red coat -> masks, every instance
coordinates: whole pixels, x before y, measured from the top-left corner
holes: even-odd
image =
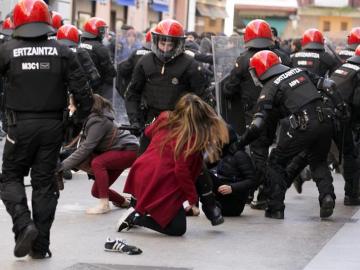
[[[159,130],[153,134],[154,129],[160,122],[168,120],[168,112],[162,112],[155,122],[146,129],[145,134],[147,137],[151,138],[151,142],[147,149],[135,162],[132,166],[125,184],[124,192],[132,194],[137,200],[136,211],[142,214],[150,214],[157,223],[164,227],[175,217],[184,201],[188,200],[191,205],[197,203],[197,194],[195,186],[195,182],[201,171],[202,167],[202,157],[201,153],[196,153],[191,155],[185,160],[184,155],[180,155],[176,161],[174,158],[174,152],[175,140],[171,141],[164,146],[162,153],[159,145],[167,135],[169,131],[165,129]]]

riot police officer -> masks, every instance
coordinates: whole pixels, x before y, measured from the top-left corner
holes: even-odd
[[[67,89],[73,94],[81,111],[80,116],[85,117],[90,110],[92,105],[91,93],[84,74],[75,59],[71,50],[53,40],[48,40],[48,34],[54,31],[52,27],[48,6],[42,0],[21,0],[15,5],[13,15],[15,28],[12,39],[0,47],[0,74],[6,77],[7,82],[6,101],[6,111],[8,119],[8,134],[3,153],[2,175],[0,179],[0,195],[8,213],[12,218],[15,241],[14,256],[23,257],[29,254],[32,258],[41,259],[52,255],[49,250],[50,238],[50,230],[55,214],[59,194],[54,176],[60,147],[62,140],[62,116],[67,104]],[[28,207],[24,184],[24,176],[28,175],[31,167],[32,203],[32,218]]]
[[[125,94],[125,101],[130,123],[135,126],[140,127],[152,120],[161,112],[165,110],[172,110],[179,99],[184,93],[191,91],[202,97],[204,93],[206,82],[201,71],[201,66],[191,57],[184,53],[184,47],[185,37],[183,27],[178,21],[167,19],[159,23],[152,32],[152,39],[151,52],[143,56],[137,64],[133,73],[132,79]],[[143,105],[146,110],[141,110]]]
[[[71,25],[63,25],[58,29],[56,37],[59,43],[69,47],[74,53],[79,63],[87,77],[90,85],[94,89],[100,86],[101,82],[100,75],[87,50],[79,47],[80,40],[79,31],[75,26]]]
[[[346,63],[341,66],[332,74],[331,78],[336,84],[338,90],[341,94],[347,104],[349,105],[351,114],[350,121],[342,127],[343,136],[337,140],[338,149],[343,149],[343,156],[344,160],[343,167],[343,176],[345,180],[345,190],[344,205],[360,205],[359,183],[360,177],[359,155],[354,138],[359,138],[360,126],[360,48],[360,44],[356,50],[354,56],[347,59]]]
[[[89,53],[101,77],[101,84],[98,88],[92,89],[97,93],[110,100],[112,100],[113,88],[113,79],[116,75],[116,71],[114,67],[113,63],[111,59],[109,50],[101,43],[105,35],[107,27],[106,23],[102,18],[93,17],[86,21],[83,27],[82,39],[81,43],[79,47],[86,49]]]
[[[360,27],[354,27],[350,32],[347,38],[347,45],[345,48],[345,49],[339,51],[338,54],[338,55],[342,60],[344,62],[349,58],[355,55],[355,50],[360,43]]]
[[[302,50],[296,53],[291,56],[292,66],[297,67],[303,68],[322,77],[326,75],[324,74],[330,75],[336,68],[340,64],[335,58],[325,51],[324,44],[324,39],[323,35],[319,30],[315,29],[309,29],[304,32],[301,42],[302,46]]]
[[[263,87],[257,103],[257,111],[252,122],[239,141],[239,145],[244,146],[256,138],[267,123],[267,117],[272,110],[277,108],[280,112],[281,118],[288,119],[289,123],[287,132],[281,133],[277,146],[272,150],[268,161],[266,185],[269,189],[269,198],[265,216],[270,218],[283,219],[285,206],[284,202],[286,190],[288,186],[286,172],[287,163],[294,157],[305,149],[310,165],[312,176],[317,185],[319,191],[320,217],[325,218],[332,215],[335,202],[334,188],[332,184],[332,177],[326,162],[327,154],[330,148],[332,127],[332,122],[322,107],[322,99],[317,89],[324,91],[334,102],[335,106],[340,112],[344,112],[346,107],[339,93],[334,90],[334,82],[313,75],[299,68],[290,68],[281,64],[279,57],[274,53],[266,50],[256,53],[250,60],[250,66],[254,80],[259,80]],[[317,84],[318,88],[313,83]]]
[[[272,31],[269,24],[265,21],[257,19],[248,23],[245,29],[244,39],[246,50],[237,58],[235,67],[231,72],[229,79],[225,83],[223,91],[224,95],[234,100],[238,100],[238,103],[233,102],[233,107],[238,108],[239,112],[231,112],[231,114],[236,113],[239,122],[243,122],[243,126],[236,130],[239,134],[243,133],[245,129],[245,125],[250,125],[255,107],[256,101],[260,94],[261,88],[255,85],[248,70],[250,58],[257,52],[261,50],[268,49],[272,50],[279,56],[285,65],[290,65],[290,60],[288,56],[279,50],[273,48],[274,44]],[[268,155],[269,148],[274,141],[277,124],[277,113],[272,110],[268,126],[263,130],[263,134],[255,141],[250,144],[250,150],[251,156],[256,168],[258,186],[261,186],[264,180],[264,172]],[[257,209],[264,209],[266,203],[267,202],[260,188],[257,200],[251,203],[251,207]],[[245,117],[244,121],[240,117]]]

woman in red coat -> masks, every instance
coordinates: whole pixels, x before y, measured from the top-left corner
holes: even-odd
[[[136,160],[131,169],[125,185],[124,192],[132,194],[137,199],[136,208],[131,208],[118,223],[118,232],[135,224],[146,227],[165,234],[181,236],[186,232],[186,219],[185,212],[197,203],[197,194],[195,186],[195,182],[201,171],[203,162],[203,153],[206,152],[209,160],[214,161],[218,159],[223,145],[228,142],[228,133],[226,125],[216,114],[212,108],[194,94],[187,94],[180,99],[176,106],[174,111],[161,113],[157,119],[145,131],[145,135],[151,139],[150,144],[144,153]]]

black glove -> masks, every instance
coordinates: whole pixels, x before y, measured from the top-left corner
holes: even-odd
[[[142,132],[142,127],[140,123],[139,122],[135,122],[131,124],[131,129],[132,127],[131,133],[136,136],[140,136]]]
[[[336,85],[334,81],[330,79],[322,78],[318,81],[317,87],[318,89],[325,90],[334,90],[336,89]]]

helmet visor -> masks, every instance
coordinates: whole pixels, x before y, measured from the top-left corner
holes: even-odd
[[[183,37],[175,37],[163,35],[159,35],[154,33],[151,34],[153,35],[151,49],[161,61],[165,63],[170,61],[179,55],[184,52],[184,48],[185,38]]]

